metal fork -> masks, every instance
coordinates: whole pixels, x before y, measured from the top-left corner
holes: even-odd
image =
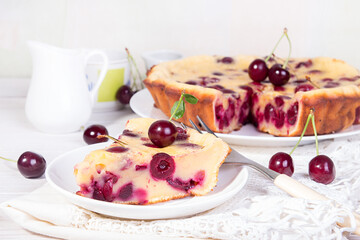
[[[270,169],[263,166],[263,165],[259,164],[256,162],[247,158],[238,152],[232,149],[231,153],[228,156],[224,164],[239,165],[245,165],[250,167],[258,171],[264,175],[272,180],[276,180],[274,179],[280,174]],[[198,115],[197,118],[200,123],[205,130],[209,133],[217,137],[217,136],[202,120]],[[199,133],[203,133],[202,132],[191,119],[189,120],[194,129],[196,129]]]
[[[245,165],[250,167],[258,171],[273,181],[275,185],[293,197],[309,199],[310,200],[329,200],[328,198],[312,189],[306,186],[292,178],[284,174],[280,174],[274,171],[259,164],[254,161],[247,158],[235,150],[231,148],[231,152],[228,156],[224,164]],[[356,228],[354,232],[355,234],[360,235],[360,215],[353,212],[354,219],[356,223]],[[345,217],[343,222],[336,223],[341,227],[351,228],[352,220],[349,216]],[[209,133],[217,137],[215,133],[205,124],[199,116],[196,116],[198,120],[204,129]],[[191,119],[189,120],[194,129],[195,129],[202,134],[202,132]],[[339,204],[335,203],[335,207],[339,206]]]

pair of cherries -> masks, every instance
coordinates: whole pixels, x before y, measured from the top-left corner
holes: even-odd
[[[324,155],[318,155],[312,159],[309,163],[308,170],[310,178],[314,181],[319,183],[328,184],[332,182],[335,178],[336,172],[334,164],[332,160],[328,156]],[[291,176],[294,172],[294,168],[292,156],[288,154],[283,152],[278,152],[272,156],[269,162],[269,168],[279,173],[284,174]]]
[[[160,120],[153,122],[150,126],[148,130],[148,135],[153,144],[161,148],[171,145],[175,140],[178,134],[178,133],[183,134],[183,132],[178,131],[184,131],[180,128],[176,128],[174,124],[171,121],[173,118],[178,119],[184,115],[185,111],[185,102],[192,104],[196,104],[199,100],[194,96],[187,93],[183,90],[178,101],[176,101],[171,109],[171,115],[169,120]],[[98,138],[99,135],[109,135],[105,127],[100,125],[93,125],[86,129],[83,135],[85,142],[91,144],[100,142],[107,141],[107,138]]]
[[[289,81],[290,77],[290,73],[284,67],[279,64],[274,64],[269,70],[265,61],[261,59],[255,59],[249,66],[248,73],[251,79],[256,82],[259,82],[264,81],[268,76],[271,83],[276,86],[281,86],[285,84]]]
[[[297,143],[290,153],[290,154],[283,152],[278,152],[272,156],[269,162],[269,168],[279,173],[285,174],[291,177],[294,172],[294,167],[293,160],[291,155],[297,147],[301,140],[307,128],[309,121],[312,120],[313,127],[315,135],[316,145],[316,151],[317,155],[309,163],[308,168],[308,172],[311,179],[316,182],[324,184],[328,184],[332,182],[335,178],[336,174],[335,166],[332,160],[328,156],[324,155],[319,155],[317,137],[314,117],[312,109],[306,123],[303,131]]]
[[[162,148],[171,145],[175,140],[178,133],[177,129],[173,123],[167,120],[158,120],[153,123],[149,128],[148,133],[149,138],[156,146]],[[99,135],[108,135],[107,128],[99,124],[95,124],[90,126],[84,131],[83,136],[84,141],[88,144],[92,144],[104,142],[108,141],[108,138],[98,138]]]
[[[287,83],[290,78],[290,74],[286,67],[291,54],[291,43],[289,38],[287,34],[287,29],[285,28],[283,34],[275,46],[273,50],[269,56],[265,60],[261,59],[256,59],[249,65],[248,70],[249,77],[256,82],[263,82],[268,76],[271,83],[276,86],[281,86]],[[278,64],[274,64],[270,69],[267,67],[267,63],[270,58],[273,54],[281,40],[285,35],[288,39],[289,45],[289,53],[288,57],[283,65]]]

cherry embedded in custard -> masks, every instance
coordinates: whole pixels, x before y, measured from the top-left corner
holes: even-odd
[[[335,179],[336,173],[335,167],[333,162],[330,158],[325,155],[318,155],[312,159],[309,164],[309,175],[312,180],[315,181],[319,183],[328,184],[332,182]]]
[[[179,127],[176,127],[177,131],[176,141],[177,140],[185,140],[190,136],[186,133],[188,132],[184,129]]]
[[[171,156],[166,153],[160,152],[162,153],[158,153],[153,156],[151,161],[150,162],[150,173],[153,178],[161,180],[164,180],[170,177],[174,174],[175,170],[175,162],[174,160]]]
[[[125,152],[129,150],[129,148],[126,148],[122,146],[113,146],[115,147],[111,147],[105,150],[105,151],[115,153],[121,153]]]
[[[268,75],[268,68],[265,61],[261,59],[256,59],[249,65],[248,72],[249,76],[253,81],[258,82],[265,80]]]
[[[106,201],[111,202],[114,200],[114,197],[112,193],[113,193],[113,184],[114,184],[112,179],[109,179],[109,180],[105,182],[103,186],[102,191],[103,196]]]
[[[133,185],[130,181],[130,183],[128,183],[122,186],[119,190],[119,192],[118,197],[123,201],[129,200],[132,196],[133,192]]]
[[[220,62],[226,64],[232,64],[234,61],[235,60],[231,57],[225,57],[221,59]]]
[[[282,107],[284,104],[283,96],[276,96],[274,100],[277,107]]]
[[[296,87],[294,92],[296,93],[300,91],[302,92],[306,92],[311,90],[314,89],[314,86],[313,86],[309,84],[302,84],[300,85],[299,85]]]
[[[193,85],[198,85],[198,82],[193,80],[188,80],[190,81],[185,82],[186,84]]]
[[[221,72],[213,72],[212,74],[216,76],[220,76],[225,75]]]
[[[296,123],[298,112],[299,105],[298,102],[296,102],[292,105],[291,105],[286,114],[287,120],[287,121],[290,125],[294,125]]]
[[[44,158],[44,157],[39,154],[33,152],[27,151],[22,154],[19,158],[17,162],[17,165],[18,169],[23,176],[27,178],[37,178],[43,175],[45,171],[46,167],[46,162]]]
[[[92,144],[104,142],[108,141],[108,138],[97,138],[97,136],[102,135],[108,135],[108,132],[106,128],[102,125],[98,124],[95,124],[90,126],[84,131],[83,136],[84,141],[88,144]]]
[[[174,124],[167,120],[158,120],[151,124],[149,128],[148,133],[149,138],[153,144],[161,148],[164,147],[171,145],[175,140],[177,136],[177,130]]]
[[[271,104],[269,103],[265,106],[264,115],[265,119],[268,123],[270,120],[271,119],[275,118],[276,114],[277,114],[276,111],[275,107]]]
[[[285,174],[291,177],[294,172],[294,169],[292,157],[288,154],[283,152],[278,152],[272,156],[269,162],[269,168],[281,174]]]
[[[124,129],[122,134],[123,136],[132,137],[139,137],[139,135],[130,130],[126,129]]]
[[[279,64],[274,64],[269,70],[268,74],[270,82],[276,86],[281,86],[285,84],[289,81],[290,77],[290,73]]]
[[[96,186],[94,189],[92,197],[94,199],[102,201],[105,201],[105,198],[101,189],[98,189],[100,188]]]

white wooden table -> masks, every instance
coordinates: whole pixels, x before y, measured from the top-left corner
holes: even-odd
[[[37,152],[43,155],[48,163],[57,156],[63,153],[82,146],[86,145],[82,138],[82,132],[60,135],[55,135],[42,133],[35,129],[26,119],[24,110],[25,102],[25,97],[0,97],[0,154],[1,156],[17,160],[21,153],[29,150]],[[0,203],[30,192],[43,185],[47,181],[43,178],[37,179],[26,179],[17,170],[16,163],[0,160]],[[87,125],[97,123],[105,125],[109,131],[109,134],[115,136],[121,133],[126,122],[130,118],[137,116],[128,108],[122,110],[111,112],[93,113],[92,117]],[[7,216],[0,212],[0,239],[50,239],[47,237],[38,235],[25,230],[10,220]],[[348,238],[354,240],[360,240],[360,238],[354,237]]]
[[[57,156],[63,153],[82,146],[86,145],[82,138],[82,132],[60,135],[55,135],[43,133],[37,130],[27,121],[24,110],[25,102],[25,98],[17,97],[2,97],[0,100],[0,156],[17,160],[20,155],[26,151],[34,151],[43,155],[48,163]],[[30,192],[43,185],[46,181],[44,177],[37,179],[26,179],[18,172],[16,163],[0,160],[0,203]],[[88,124],[97,123],[102,124],[106,126],[110,134],[115,136],[121,133],[126,122],[129,118],[137,116],[128,108],[122,110],[111,112],[93,113],[93,114]],[[7,216],[0,212],[0,239],[48,239],[48,238],[34,234],[23,229],[10,220]]]

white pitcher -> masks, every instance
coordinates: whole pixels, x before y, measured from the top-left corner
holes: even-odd
[[[51,133],[67,133],[77,131],[86,124],[91,115],[92,107],[95,101],[96,94],[106,74],[108,66],[108,59],[104,52],[98,50],[88,51],[77,49],[65,49],[38,42],[30,41],[28,43],[32,57],[33,63],[33,70],[31,82],[27,96],[25,110],[28,120],[38,129],[44,132]],[[89,91],[85,73],[85,67],[89,58],[94,55],[100,55],[103,59],[104,63],[95,86]]]

